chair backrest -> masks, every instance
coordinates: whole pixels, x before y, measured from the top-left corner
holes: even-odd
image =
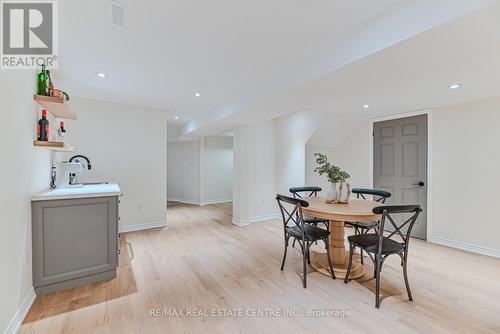
[[[293,187],[288,190],[293,194],[294,199],[295,198],[301,198],[304,196],[308,197],[315,196],[322,190],[322,188],[317,186],[304,186],[302,187]]]
[[[384,232],[384,227],[387,221],[391,223],[394,229],[395,230],[388,235],[385,235],[390,238],[396,234],[402,239],[405,248],[405,252],[407,250],[409,238],[414,225],[419,215],[422,211],[420,205],[391,205],[389,206],[380,206],[373,208],[372,212],[375,214],[382,214],[378,231],[379,235],[379,253],[381,250],[381,246],[383,242]],[[401,223],[396,223],[396,222],[393,216],[396,214],[412,214],[409,218],[405,220]],[[403,234],[402,229],[406,226],[408,226],[407,230],[405,234]]]
[[[294,198],[278,194],[277,193],[276,199],[281,212],[285,231],[291,221],[304,232],[304,223],[302,211],[302,207],[309,207],[309,202],[305,201],[298,198]],[[284,204],[285,203],[289,204],[288,210]]]
[[[374,196],[373,199],[374,201],[382,203],[385,203],[386,199],[390,197],[391,197],[392,193],[382,190],[373,189],[359,188],[352,188],[352,193],[356,194],[357,198],[361,198],[366,199],[365,195],[370,195]]]

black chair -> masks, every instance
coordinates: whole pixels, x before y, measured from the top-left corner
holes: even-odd
[[[387,198],[391,197],[391,193],[386,191],[374,189],[358,188],[353,188],[352,193],[356,194],[356,197],[366,199],[365,195],[369,195],[373,196],[373,200],[380,203],[385,204]],[[355,235],[360,235],[368,233],[372,229],[376,230],[379,224],[379,221],[373,221],[369,222],[346,222],[346,224],[353,226],[355,231]],[[363,265],[364,261],[363,250],[360,251],[361,262]]]
[[[318,192],[322,191],[322,188],[317,186],[305,186],[301,187],[293,187],[288,190],[292,193],[294,198],[298,198],[316,196],[318,195]],[[329,221],[325,219],[314,217],[308,216],[304,216],[304,222],[307,224],[311,224],[315,226],[319,224],[324,224],[328,228]],[[295,239],[292,244],[292,247],[295,247]]]
[[[352,266],[352,259],[356,247],[365,250],[371,259],[374,265],[374,276],[376,280],[375,304],[376,308],[380,308],[380,275],[383,263],[389,255],[396,254],[401,257],[401,262],[405,284],[409,300],[413,302],[407,275],[408,246],[412,229],[418,217],[422,210],[419,205],[397,205],[393,206],[381,206],[373,209],[373,214],[382,214],[379,227],[376,233],[348,236],[349,246],[349,262],[347,271],[344,282],[348,284],[348,280]],[[401,224],[397,224],[391,214],[413,214]],[[384,226],[387,219],[393,225],[394,231],[384,237]],[[402,240],[401,242],[391,239],[392,236],[397,234]],[[402,229],[407,225],[407,232],[403,234]]]
[[[328,241],[330,232],[329,231],[304,222],[302,211],[302,207],[308,207],[309,203],[301,199],[284,196],[278,194],[276,198],[282,215],[284,230],[285,248],[281,268],[283,270],[286,258],[289,239],[292,238],[301,245],[303,260],[303,285],[305,289],[307,286],[307,263],[310,263],[310,257],[309,250],[311,245],[319,240],[323,241],[325,245],[330,271],[334,280],[336,278],[333,269],[332,262],[330,256],[329,245]]]

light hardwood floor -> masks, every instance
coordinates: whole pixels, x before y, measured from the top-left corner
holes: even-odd
[[[380,310],[374,307],[374,282],[370,274],[371,266],[367,265],[367,274],[361,279],[344,284],[342,279],[333,280],[311,269],[308,279],[308,288],[303,290],[299,274],[301,270],[301,256],[297,250],[290,250],[284,272],[279,270],[283,249],[282,225],[280,221],[259,222],[243,228],[231,225],[231,206],[227,204],[198,207],[186,205],[172,205],[168,207],[168,228],[123,234],[121,240],[121,250],[118,277],[114,280],[38,297],[20,329],[21,333],[314,333],[500,333],[500,260],[451,249],[416,240],[410,243],[409,275],[415,302],[407,301],[400,264],[397,255],[387,261],[382,273],[383,299]],[[295,316],[281,317],[209,317],[168,316],[165,311],[158,318],[151,315],[151,309],[190,309],[222,312],[229,309],[246,314],[254,309],[283,310],[296,310]],[[307,317],[307,308],[350,311],[349,317]]]

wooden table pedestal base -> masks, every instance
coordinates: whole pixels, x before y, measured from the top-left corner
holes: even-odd
[[[316,270],[321,273],[325,275],[331,276],[326,255],[326,252],[319,252],[311,248],[311,266]],[[360,262],[360,256],[357,252],[353,258],[353,262],[350,277],[350,279],[356,279],[365,275],[364,266]],[[337,279],[344,279],[347,271],[348,261],[348,252],[345,252],[346,259],[343,264],[337,264],[333,263],[334,271]]]

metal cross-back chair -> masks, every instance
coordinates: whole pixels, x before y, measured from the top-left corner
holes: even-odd
[[[308,207],[309,203],[299,198],[294,198],[277,194],[276,199],[282,215],[284,232],[285,248],[281,268],[283,270],[286,258],[289,239],[292,238],[299,243],[302,251],[303,261],[303,285],[305,289],[307,286],[307,263],[310,263],[310,257],[309,250],[311,245],[319,240],[323,241],[325,245],[330,271],[334,280],[336,278],[333,269],[328,242],[330,233],[328,229],[326,230],[310,224],[305,224],[302,211],[302,207]],[[285,204],[288,204],[288,210]]]
[[[293,194],[294,198],[301,198],[305,196],[306,197],[317,196],[318,192],[322,191],[322,188],[318,186],[303,186],[301,187],[292,187],[288,190]]]
[[[300,187],[293,187],[289,189],[295,199],[296,198],[318,196],[318,192],[322,192],[322,188],[317,186],[304,186]],[[307,224],[311,224],[315,226],[319,224],[324,224],[328,230],[329,221],[326,219],[308,216],[304,216],[304,222]],[[292,247],[295,247],[295,239],[292,244]]]
[[[362,199],[366,200],[366,195],[371,195],[373,198],[373,200],[382,204],[385,204],[387,198],[391,197],[391,193],[383,190],[374,189],[358,188],[353,188],[351,193],[354,193],[359,200],[360,196]],[[369,222],[346,222],[346,224],[351,225],[354,229],[355,235],[360,235],[368,233],[372,229],[376,230],[379,224],[379,221],[373,221]],[[361,263],[364,264],[363,249],[360,252]]]
[[[408,280],[407,272],[408,248],[411,232],[416,221],[419,215],[422,211],[420,205],[395,205],[391,206],[380,206],[373,209],[373,214],[382,214],[379,227],[375,233],[348,236],[349,246],[349,262],[347,271],[344,282],[348,284],[348,280],[352,266],[352,259],[356,246],[366,251],[374,265],[374,276],[376,280],[375,304],[376,308],[380,308],[380,275],[383,263],[389,255],[396,254],[400,256],[404,279],[409,300],[413,301]],[[393,214],[413,214],[400,225],[394,221]],[[394,231],[384,237],[384,226],[387,220],[394,226]],[[401,238],[402,243],[390,238],[396,234]],[[402,229],[407,225],[407,232],[403,234]]]

